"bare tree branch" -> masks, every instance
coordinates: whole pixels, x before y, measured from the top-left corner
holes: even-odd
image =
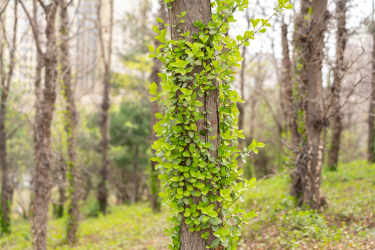
[[[0,17],[2,13],[3,14],[5,11],[10,1],[11,0],[8,0],[6,3],[5,8],[4,6],[3,10],[0,11]]]

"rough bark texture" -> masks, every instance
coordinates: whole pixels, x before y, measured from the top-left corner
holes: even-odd
[[[287,37],[288,31],[288,27],[284,22],[282,25],[282,37],[283,59],[283,66],[282,75],[284,87],[284,100],[286,108],[286,119],[287,127],[291,134],[292,150],[298,152],[298,147],[299,137],[298,128],[296,120],[297,120],[297,111],[293,102],[294,100],[293,93],[293,89],[291,65],[290,56],[289,45]]]
[[[109,160],[108,156],[109,142],[110,141],[109,124],[110,120],[109,119],[110,97],[111,60],[112,52],[113,20],[113,0],[109,0],[110,8],[110,14],[109,37],[107,42],[103,41],[105,40],[103,32],[103,24],[101,18],[102,5],[102,1],[99,1],[97,14],[98,18],[97,26],[99,33],[99,39],[101,50],[102,59],[104,71],[103,84],[103,92],[100,119],[101,132],[102,138],[101,143],[102,161],[102,165],[100,171],[100,182],[97,189],[97,197],[100,207],[101,212],[106,215],[106,210],[108,203],[108,191],[107,187],[108,171]]]
[[[172,39],[177,40],[181,38],[180,33],[184,33],[190,30],[190,36],[186,39],[193,43],[192,35],[199,32],[199,28],[196,28],[193,24],[196,20],[200,20],[206,25],[211,19],[211,8],[209,0],[174,0],[172,3],[172,7],[169,11],[169,17],[172,25],[177,25],[177,27],[171,29]],[[219,103],[219,93],[217,89],[213,90],[210,90],[209,96],[206,95],[201,98],[197,98],[197,100],[201,101],[204,105],[199,109],[201,112],[205,110],[212,112],[205,115],[206,120],[210,122],[213,129],[212,133],[206,130],[206,136],[199,135],[202,140],[208,141],[208,136],[218,136],[215,140],[211,141],[215,148],[214,150],[210,150],[210,154],[216,158],[218,154],[217,150],[220,144],[219,127],[220,118],[218,113]],[[180,250],[201,250],[206,249],[207,243],[201,236],[205,231],[209,231],[208,243],[211,243],[215,238],[211,229],[203,230],[199,232],[190,232],[189,227],[183,220],[181,225],[180,234]],[[197,121],[197,130],[205,130],[205,125],[203,120]],[[186,16],[184,17],[185,23],[179,23],[179,15],[186,10]],[[194,69],[193,74],[203,71],[203,67],[199,66]],[[200,197],[193,197],[193,202],[198,204],[201,199]],[[216,206],[221,207],[221,203],[217,203]],[[177,32],[177,29],[181,29],[181,32]]]
[[[326,21],[328,17],[327,6],[327,0],[314,0],[311,2],[312,12],[311,19],[309,24],[306,28],[306,32],[298,38],[304,40],[303,52],[303,71],[301,74],[306,86],[306,97],[303,105],[305,120],[305,125],[307,141],[304,149],[298,157],[296,171],[300,177],[299,182],[299,186],[294,186],[297,190],[297,196],[300,200],[300,204],[306,204],[315,209],[321,209],[325,203],[325,199],[322,196],[320,190],[322,165],[323,163],[323,141],[322,132],[327,123],[323,116],[323,98],[322,75],[321,69],[324,56],[323,47],[324,49],[324,35],[326,28]],[[303,4],[309,4],[309,1],[304,1]],[[306,9],[306,6],[301,7]]]
[[[370,100],[369,109],[368,128],[369,126],[368,139],[368,149],[367,158],[368,162],[373,163],[375,162],[375,111],[375,93],[373,92],[372,92]],[[375,89],[375,34],[373,34],[373,53],[372,51],[373,57],[373,63],[372,67],[373,73],[372,71],[371,90]]]
[[[60,30],[62,42],[60,47],[61,51],[62,76],[64,88],[64,93],[66,101],[66,111],[65,118],[66,122],[65,129],[67,134],[68,154],[67,172],[69,183],[68,191],[70,200],[69,209],[69,218],[67,227],[67,239],[69,244],[72,245],[76,242],[76,237],[78,225],[78,203],[79,199],[78,194],[78,176],[76,164],[76,133],[77,115],[74,92],[71,77],[71,63],[69,49],[70,49],[69,36],[69,27],[68,4],[67,0],[61,0],[61,8],[60,12],[61,24]]]
[[[138,174],[137,176],[138,168],[138,163],[139,149],[139,145],[136,145],[135,148],[133,165],[132,182],[132,189],[131,204],[133,204],[137,202],[138,188]]]
[[[342,114],[340,110],[340,93],[341,85],[343,74],[345,70],[344,59],[344,54],[346,46],[347,41],[346,22],[346,6],[347,0],[340,0],[336,2],[336,11],[338,27],[337,28],[337,36],[336,63],[334,71],[334,82],[331,88],[331,93],[333,100],[333,112],[332,127],[331,148],[328,155],[328,167],[334,170],[337,169],[338,159],[339,158],[340,140],[342,128],[342,124],[341,120]]]
[[[12,188],[9,182],[8,168],[7,149],[7,136],[5,124],[6,121],[8,97],[10,89],[12,77],[15,65],[15,53],[17,45],[17,34],[18,12],[18,1],[15,1],[14,7],[14,11],[13,36],[11,41],[7,41],[10,56],[10,60],[8,68],[8,72],[5,74],[3,59],[4,53],[3,44],[1,44],[0,58],[1,62],[1,92],[0,115],[0,153],[1,175],[2,175],[1,182],[1,227],[2,233],[6,234],[10,233],[10,212],[12,200],[11,197],[12,192]],[[1,20],[1,26],[5,25],[4,20]],[[6,27],[0,27],[2,30],[1,32],[6,30]],[[2,38],[0,42],[3,43]]]
[[[159,173],[155,169],[157,162],[152,161],[151,165],[150,184],[150,198],[149,196],[151,208],[155,211],[160,211],[160,202],[158,202],[158,198],[159,182],[157,175]],[[150,78],[150,82],[155,82],[158,86],[158,92],[160,89],[160,78],[157,74],[161,72],[161,61],[154,57],[153,62],[154,64],[152,70]],[[161,112],[157,102],[152,102],[151,107],[151,131],[153,131],[153,126],[156,125],[157,121],[155,114]],[[168,14],[165,5],[163,4],[164,0],[159,0],[160,7],[156,15],[163,20],[168,20]],[[151,132],[151,143],[157,140],[156,133]],[[159,47],[162,43],[158,40],[155,39],[155,48]],[[164,29],[164,25],[158,22],[157,25],[160,30]],[[155,155],[156,150],[152,149],[153,155]]]
[[[56,15],[59,1],[55,0],[50,4],[44,7],[46,22],[46,27],[45,31],[47,44],[45,53],[42,56],[45,67],[44,85],[43,94],[39,82],[36,88],[36,95],[38,100],[37,107],[37,111],[35,119],[35,161],[34,184],[33,226],[32,229],[34,236],[33,243],[36,250],[46,250],[47,246],[46,242],[47,234],[48,207],[50,198],[50,191],[51,187],[50,178],[50,172],[52,163],[51,140],[51,126],[56,96],[55,90],[57,82],[58,50],[56,40],[56,26],[55,28]]]

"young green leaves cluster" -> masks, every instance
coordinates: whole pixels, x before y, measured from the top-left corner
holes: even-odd
[[[155,95],[150,101],[157,101],[164,109],[163,113],[157,113],[156,117],[161,120],[153,127],[159,138],[152,147],[157,151],[156,156],[152,160],[158,162],[156,169],[162,170],[159,178],[164,189],[159,195],[164,198],[164,204],[168,205],[173,216],[168,219],[172,226],[164,231],[173,239],[169,249],[180,249],[180,230],[182,222],[186,224],[191,232],[199,232],[210,227],[216,239],[212,242],[207,242],[207,248],[215,248],[221,245],[225,249],[236,249],[243,223],[248,223],[251,218],[257,215],[253,212],[247,213],[234,203],[238,200],[244,201],[244,192],[250,188],[254,188],[255,178],[249,181],[242,178],[243,170],[238,168],[237,161],[240,157],[244,161],[251,151],[258,153],[257,148],[261,148],[265,145],[256,141],[243,151],[237,148],[238,139],[244,139],[243,131],[237,129],[238,115],[237,102],[244,102],[233,87],[234,76],[233,67],[241,68],[242,59],[239,49],[240,45],[250,46],[249,40],[254,38],[255,34],[270,26],[268,18],[252,20],[254,29],[232,39],[227,34],[229,23],[236,21],[232,15],[237,11],[241,11],[248,7],[248,0],[214,0],[211,22],[205,24],[198,20],[193,24],[200,32],[194,34],[180,29],[178,25],[170,26],[180,34],[179,40],[167,40],[165,30],[160,30],[155,26],[156,38],[163,44],[157,48],[150,47],[150,57],[156,57],[161,60],[164,73],[158,74],[162,79],[160,93],[156,83],[150,84],[150,94]],[[207,110],[206,104],[214,90],[218,92],[218,110]],[[217,122],[207,119],[208,113],[217,112]],[[283,0],[274,13],[280,13],[287,3]],[[185,11],[179,15],[179,23],[184,23]],[[209,232],[201,232],[201,238],[208,240]],[[219,130],[216,135],[210,136],[215,127]],[[173,0],[164,0],[169,7]],[[160,24],[165,21],[158,18]]]

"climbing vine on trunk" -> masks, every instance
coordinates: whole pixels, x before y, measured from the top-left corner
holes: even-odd
[[[150,101],[156,101],[163,109],[163,113],[156,113],[156,118],[161,120],[153,127],[159,138],[153,145],[157,156],[151,159],[159,163],[154,167],[162,172],[159,178],[164,189],[159,195],[164,198],[163,203],[169,206],[172,215],[169,220],[172,226],[164,231],[173,239],[168,249],[184,250],[207,249],[222,247],[221,249],[237,249],[237,242],[241,234],[242,223],[248,223],[250,218],[256,216],[254,212],[247,213],[234,203],[238,200],[244,201],[243,193],[250,188],[254,188],[255,178],[249,181],[242,178],[243,171],[237,167],[237,159],[245,160],[251,151],[257,153],[257,148],[262,148],[265,144],[255,141],[243,151],[237,148],[238,138],[244,139],[243,131],[237,129],[238,115],[237,103],[243,101],[233,86],[234,76],[233,67],[241,68],[242,59],[239,46],[248,46],[256,33],[265,33],[267,27],[271,26],[268,19],[250,19],[254,29],[232,39],[227,35],[229,24],[236,21],[233,15],[236,11],[244,11],[249,5],[249,0],[228,0],[202,1],[192,0],[187,4],[181,4],[181,0],[165,0],[170,13],[171,24],[163,25],[171,28],[172,39],[166,39],[167,30],[154,26],[154,31],[158,34],[155,38],[163,44],[156,48],[150,47],[151,57],[161,59],[163,73],[158,74],[162,79],[160,92],[156,83],[150,84],[150,94],[155,95]],[[279,5],[274,9],[275,13],[271,17],[280,14],[284,8],[288,9],[294,7],[285,0],[279,0]],[[204,20],[193,20],[195,16],[211,14]],[[185,7],[186,11],[176,14]],[[165,23],[160,17],[157,22]]]

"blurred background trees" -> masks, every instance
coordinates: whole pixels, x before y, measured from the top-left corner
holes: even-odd
[[[77,221],[104,213],[111,206],[147,201],[156,211],[160,210],[158,173],[150,159],[154,154],[151,144],[157,139],[151,128],[157,120],[154,114],[162,111],[149,102],[149,85],[153,82],[159,83],[157,74],[163,71],[163,65],[149,57],[149,45],[160,46],[154,39],[153,24],[163,30],[163,24],[154,20],[158,16],[168,20],[168,13],[162,1],[141,0],[137,1],[119,0],[108,1],[96,0],[64,1],[4,0],[0,2],[0,78],[1,88],[0,131],[0,154],[2,174],[1,225],[2,233],[10,233],[12,216],[26,219],[39,216],[36,210],[40,204],[43,223],[47,223],[49,206],[55,217],[68,217],[71,204],[75,203]],[[319,187],[324,180],[320,173],[323,168],[339,172],[338,164],[366,159],[374,163],[375,117],[374,25],[372,1],[353,1],[345,0],[325,1],[295,0],[294,10],[274,18],[271,31],[251,42],[251,46],[242,50],[244,59],[241,70],[237,70],[235,86],[246,102],[240,106],[240,127],[248,139],[241,142],[241,148],[246,147],[255,139],[266,143],[266,149],[240,163],[246,177],[268,178],[274,175],[283,175],[299,190],[285,190],[300,198],[304,195],[303,170],[311,163],[318,173],[314,180]],[[257,17],[267,18],[277,1],[262,1],[246,13],[236,15],[238,21],[229,34],[231,38],[252,27],[249,19]],[[39,157],[44,157],[47,168],[39,168]],[[48,194],[39,203],[37,194]],[[45,241],[46,231],[43,227],[41,239]],[[320,208],[323,202],[310,206]],[[40,141],[39,133],[48,141]]]

